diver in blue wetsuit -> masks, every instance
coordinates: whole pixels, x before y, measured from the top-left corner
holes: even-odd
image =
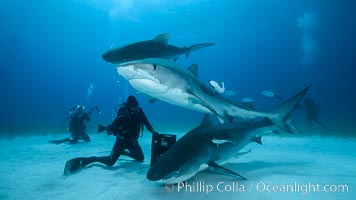
[[[149,122],[143,111],[139,106],[137,99],[133,96],[129,96],[126,103],[121,106],[118,111],[117,116],[112,123],[106,129],[108,134],[116,136],[116,140],[111,152],[109,156],[97,157],[81,157],[72,159],[67,161],[64,172],[65,175],[69,175],[74,172],[83,167],[94,162],[99,162],[104,164],[110,166],[114,165],[120,156],[123,155],[129,156],[139,162],[143,162],[144,156],[141,147],[138,142],[138,138],[140,137],[140,133],[143,129],[143,125],[154,135],[158,135],[159,133],[155,131],[151,124]]]

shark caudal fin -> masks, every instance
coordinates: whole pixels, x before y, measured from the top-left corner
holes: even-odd
[[[104,131],[107,131],[108,130],[106,126],[100,125],[98,125],[98,133],[100,133]]]
[[[201,44],[196,44],[189,47],[188,47],[186,52],[185,53],[186,57],[188,58],[191,52],[204,48],[214,45],[216,44],[214,43],[199,43]]]
[[[272,110],[271,114],[268,118],[277,126],[284,131],[289,133],[293,133],[293,132],[288,124],[287,125],[286,119],[289,114],[303,97],[307,92],[311,85],[310,85],[305,88],[287,100],[278,105]]]

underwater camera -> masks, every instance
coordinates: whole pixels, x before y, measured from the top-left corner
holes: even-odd
[[[151,166],[162,157],[165,152],[172,146],[175,144],[176,140],[176,135],[172,134],[158,134],[156,135],[152,135],[151,152]]]

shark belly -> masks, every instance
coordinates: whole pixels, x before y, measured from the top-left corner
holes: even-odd
[[[179,88],[170,88],[165,85],[146,79],[130,79],[129,82],[131,86],[137,90],[150,96],[151,97],[161,100],[174,105],[201,112],[210,114],[214,114],[211,111],[199,103],[200,100],[198,99],[194,96],[190,94],[185,92],[183,89]]]

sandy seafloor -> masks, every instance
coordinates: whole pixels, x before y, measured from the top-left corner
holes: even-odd
[[[185,185],[166,185],[147,180],[146,175],[150,162],[150,153],[151,135],[147,132],[140,140],[145,156],[145,163],[136,163],[123,155],[113,167],[106,167],[100,164],[93,164],[85,168],[80,172],[68,177],[62,175],[66,160],[79,156],[108,155],[114,142],[115,138],[104,134],[90,134],[92,142],[85,144],[70,145],[64,144],[56,145],[46,142],[49,140],[66,138],[68,134],[61,133],[48,135],[26,136],[0,139],[0,199],[119,199],[244,199],[355,199],[356,193],[356,139],[339,137],[320,137],[315,135],[308,137],[292,136],[267,136],[262,138],[264,145],[250,144],[245,149],[251,149],[251,153],[243,155],[238,158],[232,158],[225,166],[245,176],[248,180],[244,181],[209,170],[198,174]]]

